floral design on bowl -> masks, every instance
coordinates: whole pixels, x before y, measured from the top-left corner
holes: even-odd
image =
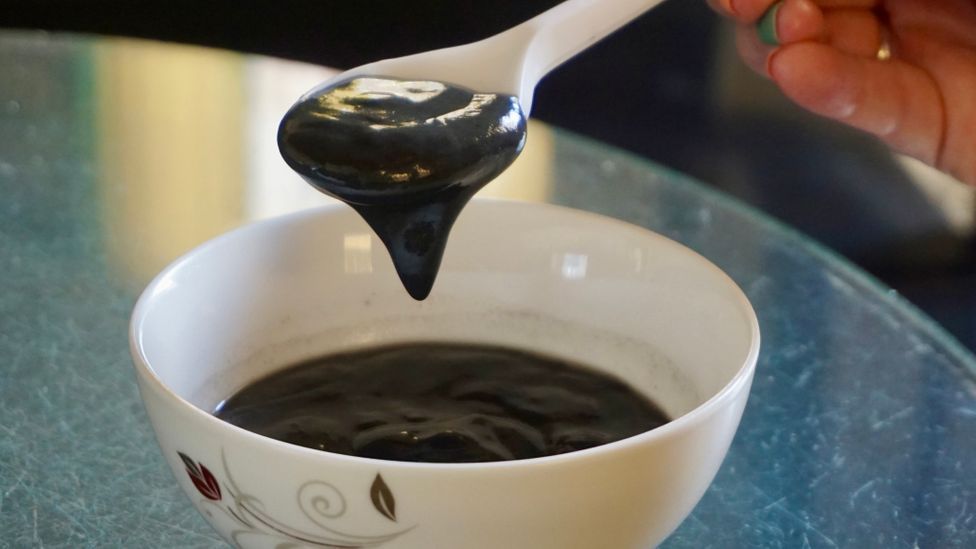
[[[306,546],[324,549],[360,549],[378,547],[410,531],[410,527],[386,534],[375,535],[355,534],[338,530],[327,522],[345,515],[347,508],[346,499],[340,490],[330,483],[320,480],[307,481],[300,486],[296,494],[302,512],[322,530],[318,532],[309,532],[288,525],[278,520],[267,511],[260,499],[253,495],[245,493],[238,487],[229,469],[223,449],[221,448],[222,484],[204,463],[196,461],[183,452],[176,452],[184,465],[188,477],[201,496],[200,507],[204,514],[212,518],[214,508],[232,518],[240,527],[230,533],[231,538],[240,546],[239,538],[245,536],[269,536],[281,542],[277,547],[301,547]],[[376,511],[390,521],[396,522],[396,501],[392,491],[384,480],[381,474],[377,472],[370,489],[370,499]]]

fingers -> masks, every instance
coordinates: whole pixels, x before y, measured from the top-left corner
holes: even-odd
[[[721,13],[736,19],[741,23],[751,24],[756,22],[777,0],[711,0],[712,5]]]
[[[822,38],[824,31],[824,21],[823,14],[811,0],[784,0],[777,11],[773,22],[775,37],[778,42],[785,44]],[[774,47],[764,43],[754,25],[740,24],[737,33],[736,45],[741,57],[750,68],[763,75],[767,74],[766,62]]]
[[[976,50],[946,39],[946,34],[918,28],[902,31],[899,36],[899,57],[903,48],[907,61],[923,68],[938,85],[944,108],[944,135],[940,153],[934,165],[963,181],[976,186],[976,95]]]
[[[824,8],[852,8],[871,9],[881,5],[881,0],[818,0],[817,4]]]
[[[708,3],[717,11],[721,14],[731,17],[744,24],[754,24],[779,0],[708,0]]]
[[[739,23],[751,24],[756,23],[778,0],[707,0],[710,5],[721,14],[735,18]],[[880,0],[815,0],[815,4],[822,8],[852,8],[871,9],[880,5]]]
[[[938,34],[942,40],[954,42],[960,45],[976,49],[976,32],[973,27],[976,23],[976,3],[972,0],[928,0],[924,2],[897,0],[889,0],[889,11],[893,26],[922,30]]]
[[[879,61],[846,53],[824,44],[806,42],[781,47],[769,61],[770,75],[786,95],[800,105],[818,114],[838,120],[876,135],[895,149],[934,165],[939,159],[945,122],[940,94],[933,79],[925,72],[909,64],[897,61]]]
[[[863,9],[844,9],[828,9],[824,14],[825,42],[844,52],[854,55],[868,58],[876,56],[882,37],[882,26],[873,12]]]
[[[830,45],[845,53],[867,58],[875,58],[882,40],[883,27],[874,12],[866,9],[838,8],[823,10],[809,0],[785,0],[775,14],[776,41],[784,45],[813,40]],[[736,44],[740,55],[747,65],[760,74],[768,76],[768,58],[775,49],[764,43],[753,25],[739,25]],[[858,0],[845,0],[852,3]]]
[[[976,15],[976,0],[885,0],[871,0],[707,0],[716,9],[739,21],[736,43],[742,58],[753,70],[773,78],[786,95],[809,110],[875,134],[898,151],[914,156],[976,186],[976,158],[972,136],[976,134]],[[879,62],[879,48],[889,37],[894,41],[894,59]],[[760,38],[761,33],[768,39],[766,44]]]
[[[777,41],[783,44],[815,39],[822,36],[824,28],[824,14],[812,0],[785,0],[775,13],[774,27]]]

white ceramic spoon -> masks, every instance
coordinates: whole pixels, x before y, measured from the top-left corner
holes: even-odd
[[[306,96],[312,95],[333,83],[356,76],[380,76],[404,79],[436,80],[462,86],[479,92],[502,93],[518,97],[525,116],[530,114],[535,86],[550,71],[646,11],[660,4],[664,0],[567,0],[541,14],[508,30],[478,42],[374,62],[348,70],[311,90]]]

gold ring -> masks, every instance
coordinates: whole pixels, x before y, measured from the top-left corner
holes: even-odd
[[[882,30],[880,42],[876,55],[876,59],[880,61],[887,61],[891,59],[892,55],[892,49],[888,34],[888,33]]]

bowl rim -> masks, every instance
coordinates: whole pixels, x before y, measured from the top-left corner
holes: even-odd
[[[556,455],[514,460],[467,463],[406,462],[346,455],[303,447],[261,435],[224,421],[188,401],[167,386],[153,368],[143,346],[143,325],[153,299],[167,287],[167,279],[175,272],[216,247],[245,233],[259,231],[275,231],[311,218],[352,212],[340,203],[305,209],[279,216],[250,222],[215,237],[193,248],[170,263],[145,287],[135,304],[129,321],[129,341],[130,351],[137,374],[171,405],[184,410],[213,429],[226,430],[254,443],[302,455],[306,458],[403,469],[469,471],[487,469],[520,469],[601,458],[608,454],[628,449],[672,436],[701,424],[733,401],[740,392],[749,390],[758,359],[761,341],[759,324],[754,308],[742,290],[729,275],[699,253],[680,243],[644,227],[605,215],[560,205],[505,199],[476,197],[467,207],[476,206],[480,203],[503,203],[508,207],[525,207],[561,210],[565,213],[589,218],[601,223],[615,224],[630,230],[635,229],[678,249],[690,256],[726,284],[740,309],[748,318],[749,348],[738,370],[725,385],[706,400],[687,412],[659,427],[606,444]]]

